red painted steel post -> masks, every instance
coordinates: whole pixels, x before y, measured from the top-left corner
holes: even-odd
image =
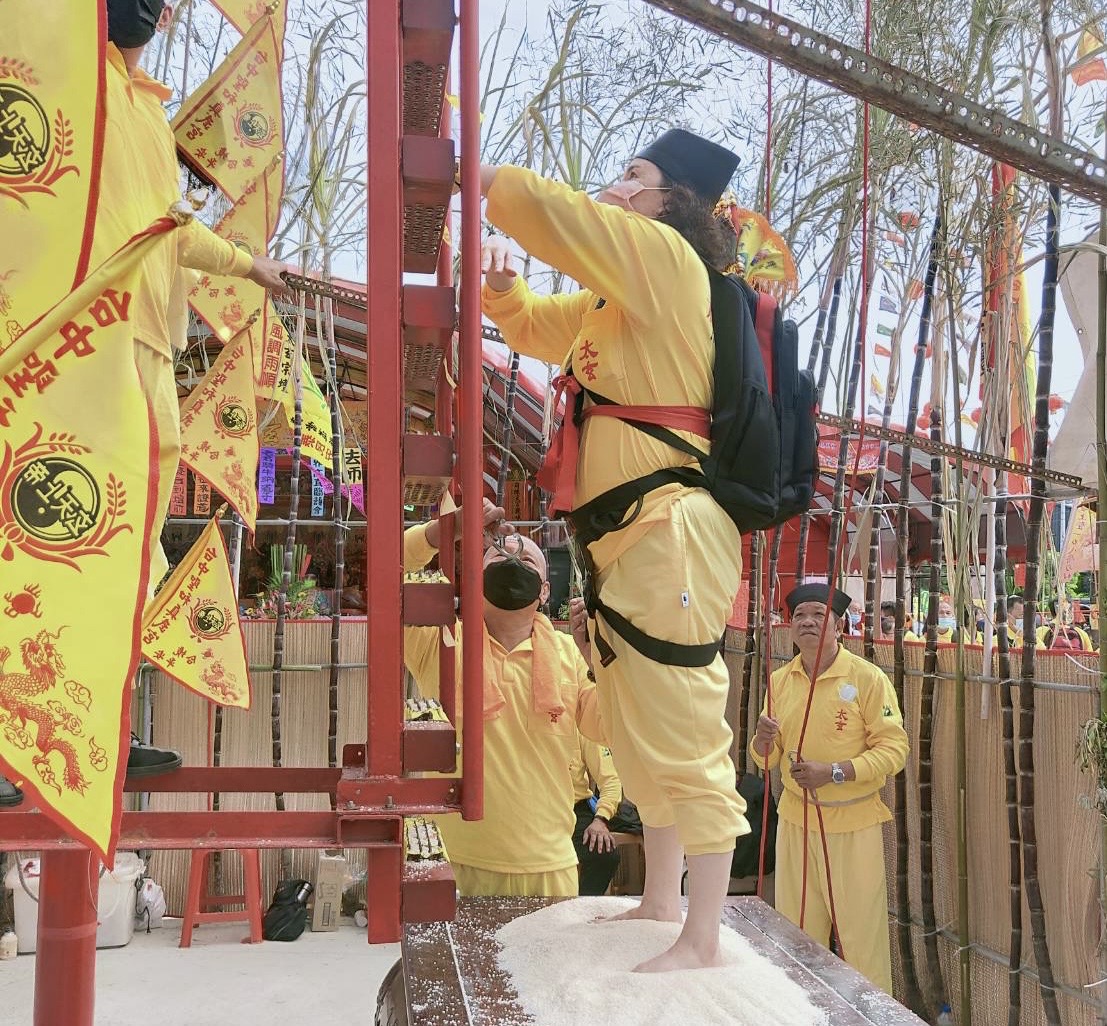
[[[98,879],[97,864],[90,851],[84,848],[42,852],[41,858],[33,1026],[93,1026],[96,948]]]
[[[401,35],[400,4],[394,0],[375,0],[367,5],[367,363],[368,434],[365,478],[367,483],[367,583],[371,599],[367,612],[368,701],[366,759],[369,776],[398,776],[402,773],[401,740],[403,725],[402,663],[402,408],[403,400],[401,302],[403,247],[401,169]]]
[[[462,496],[462,584],[463,648],[462,685],[463,707],[475,712],[483,708],[483,608],[482,575],[483,426],[480,250],[481,244],[479,102],[479,6],[476,0],[460,0],[460,60],[462,221],[461,236],[462,265],[460,327],[461,356],[459,417],[461,434],[460,477]],[[483,716],[470,714],[464,717],[462,759],[462,816],[469,821],[483,818]]]
[[[401,898],[402,848],[397,845],[367,849],[367,877],[369,892],[367,903],[368,928],[367,933],[368,944],[399,942],[401,935]]]
[[[456,725],[456,666],[455,649],[442,644],[439,651],[439,695],[446,717]],[[435,429],[438,434],[452,437],[454,433],[453,390],[444,371],[440,371],[435,398]],[[452,240],[456,237],[451,209],[447,208],[446,237],[440,249],[437,270],[437,285],[445,287],[454,287]],[[442,572],[450,581],[455,581],[456,563],[456,547],[449,541],[440,546],[439,565]],[[448,99],[443,98],[440,120],[440,136],[447,139],[451,137],[453,123],[452,108]],[[443,519],[441,537],[449,539],[457,517],[451,515]],[[448,346],[444,354],[444,366],[449,369],[449,378],[456,377],[456,368],[452,367],[452,346]]]

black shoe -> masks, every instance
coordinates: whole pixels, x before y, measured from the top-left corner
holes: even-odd
[[[17,806],[23,802],[24,795],[22,791],[3,776],[0,776],[0,807],[12,807]]]
[[[173,771],[181,767],[183,761],[181,756],[177,751],[157,748],[142,743],[137,736],[132,734],[126,776],[131,779],[158,775]]]

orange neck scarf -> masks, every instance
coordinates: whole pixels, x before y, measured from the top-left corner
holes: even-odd
[[[533,662],[531,680],[534,710],[555,723],[566,710],[561,698],[558,675],[560,662],[555,639],[556,632],[548,618],[541,614],[535,614],[531,637]],[[493,671],[491,652],[491,638],[486,625],[483,634],[484,656],[484,717],[486,721],[496,719],[506,704],[497,676]]]

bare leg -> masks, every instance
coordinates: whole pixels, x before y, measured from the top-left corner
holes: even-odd
[[[680,882],[683,863],[683,850],[679,842],[675,826],[660,828],[644,826],[644,838],[646,869],[644,892],[640,905],[621,914],[609,917],[599,917],[597,921],[645,919],[669,922],[681,922]]]
[[[728,853],[689,855],[688,913],[681,934],[670,949],[636,967],[635,972],[663,972],[675,970],[713,967],[723,965],[719,944],[719,933],[722,907],[728,888],[732,855]]]

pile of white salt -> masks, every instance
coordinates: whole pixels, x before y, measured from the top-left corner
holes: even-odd
[[[594,922],[597,916],[616,914],[637,904],[630,899],[584,898],[557,903],[506,924],[495,934],[502,947],[498,959],[517,993],[520,1006],[538,1026],[739,1026],[827,1026],[826,1013],[813,1006],[805,993],[784,971],[754,950],[747,940],[724,925],[720,944],[726,964],[718,968],[655,974],[631,972],[634,966],[666,950],[678,936],[680,925],[647,921]]]

